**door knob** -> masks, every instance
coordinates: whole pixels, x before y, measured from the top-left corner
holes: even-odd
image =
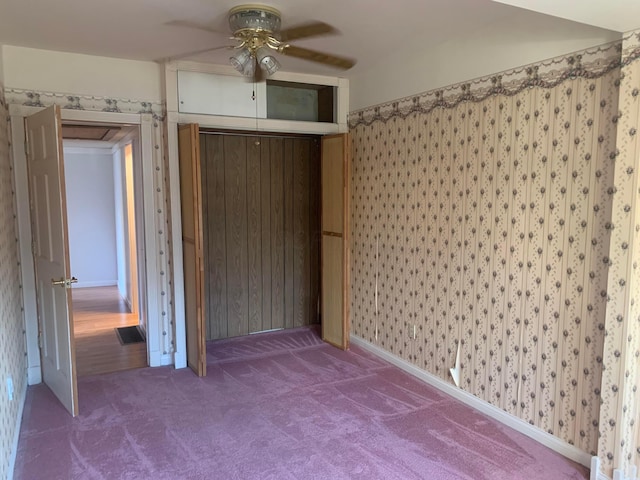
[[[52,279],[51,280],[51,284],[54,286],[61,286],[66,288],[70,288],[71,284],[77,283],[78,281],[79,280],[75,277],[70,278],[72,279],[68,279],[62,278],[58,280]]]

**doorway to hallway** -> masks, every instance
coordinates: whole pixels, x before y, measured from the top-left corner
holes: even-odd
[[[140,317],[135,313],[131,313],[130,308],[120,295],[116,286],[99,287],[77,288],[72,290],[73,317],[76,352],[77,372],[78,376],[83,376],[146,367],[147,363],[146,342],[142,342],[122,345],[115,332],[117,327],[138,326]]]
[[[133,126],[82,124],[62,124],[70,264],[77,281],[73,286],[71,304],[78,376],[106,373],[148,366],[146,341],[124,345],[115,330],[120,327],[137,327],[144,339],[146,328],[145,302],[146,298],[145,277],[138,272],[144,272],[144,251],[138,252],[139,239],[143,238],[141,195],[142,187],[138,128]]]

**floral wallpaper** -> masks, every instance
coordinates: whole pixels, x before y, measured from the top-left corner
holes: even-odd
[[[615,199],[630,198],[631,191],[620,196],[617,177],[633,178],[637,189],[637,174],[621,173],[616,142],[621,133],[618,102],[628,85],[620,89],[621,44],[616,43],[350,113],[349,119],[354,143],[351,185],[351,292],[352,332],[449,382],[459,346],[461,354],[461,388],[601,459],[607,432],[600,424],[606,399],[603,370],[608,312],[609,283],[615,267],[618,221],[615,215]],[[638,369],[630,369],[629,391],[636,391]],[[629,363],[638,362],[633,350],[619,348]],[[633,51],[627,59],[637,65],[640,53]],[[620,418],[618,408],[612,408],[607,415]],[[638,78],[623,80],[638,87]],[[626,431],[627,451],[633,441]]]
[[[13,88],[5,88],[6,103],[41,107],[57,104],[63,109],[85,110],[121,113],[151,114],[153,118],[153,139],[154,143],[153,160],[153,171],[147,173],[153,176],[154,186],[154,204],[156,231],[146,233],[153,235],[157,244],[158,257],[152,260],[156,262],[159,274],[158,283],[158,310],[162,318],[162,328],[159,348],[165,356],[175,351],[172,294],[170,255],[171,249],[169,229],[170,223],[167,161],[164,156],[164,106],[159,103],[127,99],[118,99],[94,96],[87,96],[53,92],[38,92]]]
[[[616,469],[623,474],[623,478],[632,478],[633,465],[640,472],[640,370],[640,141],[638,132],[640,126],[640,35],[639,31],[627,35],[623,42],[619,111],[617,115],[617,141],[614,161],[615,167],[614,188],[612,198],[611,238],[608,298],[606,317],[603,360],[602,403],[600,411],[600,431],[599,450],[605,473]]]
[[[22,404],[26,381],[26,349],[23,325],[21,282],[18,254],[12,165],[9,150],[9,132],[7,104],[4,97],[2,85],[0,83],[0,273],[0,347],[0,478],[8,478],[11,454],[17,426],[19,406]],[[6,380],[10,375],[13,379],[14,395],[12,400],[8,399]]]

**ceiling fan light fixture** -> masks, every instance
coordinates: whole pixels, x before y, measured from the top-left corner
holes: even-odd
[[[242,72],[243,75],[249,77],[254,77],[256,68],[256,62],[254,58],[250,57],[251,59],[246,65]]]
[[[248,49],[243,48],[229,58],[229,60],[232,66],[239,72],[245,74],[245,71],[249,66],[254,64],[251,54]]]
[[[258,49],[256,53],[258,62],[261,68],[266,71],[268,75],[272,75],[282,67],[278,61],[274,56],[270,55],[269,51],[263,47]]]
[[[273,75],[275,73],[280,69],[281,65],[275,57],[269,55],[261,62],[261,66],[269,75]]]

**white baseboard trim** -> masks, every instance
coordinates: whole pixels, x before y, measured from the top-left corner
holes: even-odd
[[[186,353],[183,351],[176,351],[174,354],[174,364],[176,369],[186,368],[187,366],[187,362]]]
[[[600,471],[600,465],[601,463],[599,457],[594,456],[591,458],[590,473],[590,480],[612,480]]]
[[[33,385],[37,384],[42,383],[42,379],[41,366],[40,365],[36,366],[32,366],[27,368],[27,381],[28,385]]]
[[[116,280],[105,280],[101,281],[83,282],[80,281],[72,286],[74,287],[72,288],[83,288],[100,287],[113,286],[117,286],[117,284]]]
[[[639,480],[637,474],[638,474],[636,466],[635,465],[631,467],[631,469],[630,476],[626,477],[625,476],[622,470],[619,469],[615,469],[613,473],[614,473],[613,480]],[[603,478],[608,478],[604,476],[603,474]]]
[[[160,365],[163,366],[173,365],[174,364],[173,359],[173,355],[171,354],[163,354],[160,358]]]
[[[8,480],[14,479],[13,478],[15,468],[15,464],[17,457],[17,452],[22,419],[26,399],[27,385],[26,381],[21,393],[20,404],[18,409],[15,429],[14,436],[11,448],[11,452],[9,460],[8,473]]]
[[[122,297],[123,300],[129,311],[129,312],[133,312],[132,304],[129,298],[125,297]]]
[[[363,348],[432,386],[508,426],[568,458],[586,467],[590,467],[592,458],[589,454],[568,443],[489,403],[433,375],[371,343],[352,334],[350,338],[353,344]]]
[[[149,365],[151,367],[155,367],[173,365],[173,354],[168,353],[164,353],[164,354],[159,351],[151,351],[148,357]]]
[[[612,480],[608,476],[601,472],[601,462],[598,456],[594,456],[591,460],[591,471],[590,480]],[[630,476],[626,477],[623,472],[619,469],[615,469],[613,473],[613,480],[640,480],[640,476],[639,478],[637,468],[635,465],[631,467]]]
[[[156,350],[157,351],[152,351],[148,353],[148,361],[149,367],[155,367],[162,366],[161,359],[162,361],[162,354],[160,351]],[[147,337],[147,342],[149,341]]]

